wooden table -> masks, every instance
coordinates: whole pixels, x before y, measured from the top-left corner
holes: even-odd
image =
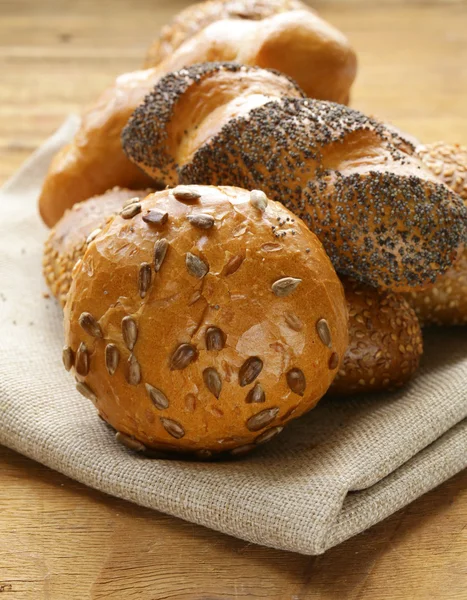
[[[377,526],[320,557],[305,557],[255,546],[98,493],[6,449],[0,450],[0,598],[43,600],[125,599],[152,600],[276,599],[447,600],[467,599],[467,471]],[[138,67],[145,49],[164,21],[188,2],[177,0],[0,0],[0,181],[4,181],[39,144],[58,126],[67,114],[91,100],[117,73]],[[315,2],[321,13],[347,33],[360,54],[360,69],[352,105],[390,121],[426,141],[440,139],[467,144],[467,4],[462,0],[449,2],[359,1]]]

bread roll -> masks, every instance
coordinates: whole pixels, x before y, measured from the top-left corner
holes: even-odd
[[[171,183],[228,184],[248,188],[261,188],[274,200],[281,201],[307,224],[320,239],[338,272],[367,284],[396,291],[419,289],[434,281],[451,266],[462,248],[467,229],[467,211],[460,198],[438,180],[421,162],[410,143],[380,123],[359,112],[337,104],[290,96],[290,91],[271,93],[271,85],[262,91],[261,81],[276,76],[278,85],[282,85],[282,77],[258,68],[216,63],[195,66],[166,76],[135,112],[125,129],[122,138],[127,155],[151,176],[162,178]]]
[[[188,186],[153,194],[112,219],[87,247],[85,255],[76,268],[65,309],[65,366],[74,370],[80,391],[94,402],[101,416],[120,433],[118,438],[138,449],[151,448],[182,452],[195,452],[204,457],[222,452],[243,453],[272,438],[290,420],[311,409],[326,392],[338,370],[348,342],[347,314],[342,287],[318,239],[282,205],[268,200],[262,192],[223,187]]]
[[[281,13],[297,10],[306,10],[313,13],[311,8],[298,0],[209,0],[192,4],[178,13],[171,22],[163,27],[159,37],[152,44],[147,54],[145,66],[150,67],[156,66],[176,51],[187,39],[191,38],[205,28],[216,21],[230,19],[238,19],[250,21],[259,21]]]
[[[54,297],[56,297],[63,307],[71,284],[73,269],[77,261],[84,256],[88,241],[93,238],[112,216],[122,208],[123,204],[133,198],[139,199],[147,195],[151,190],[137,191],[115,188],[102,195],[74,205],[71,210],[67,210],[63,217],[51,231],[45,243],[43,261],[43,271],[46,282]]]
[[[442,325],[447,326],[467,324],[467,250],[464,250],[460,257],[451,268],[430,287],[419,292],[413,292],[406,296],[423,325]],[[431,144],[418,147],[417,152],[429,169],[460,196],[467,206],[467,148],[457,145],[452,145],[441,142]]]
[[[356,56],[347,39],[342,33],[317,15],[307,4],[294,0],[212,0],[191,5],[179,13],[170,24],[163,28],[161,35],[150,48],[145,65],[151,67],[158,66],[178,52],[187,41],[195,39],[198,46],[199,33],[204,32],[210,51],[196,60],[186,61],[183,66],[209,61],[229,60],[248,65],[255,65],[265,68],[273,68],[292,77],[310,97],[348,103],[350,89],[356,74]],[[223,52],[224,46],[230,50]]]
[[[173,39],[167,28],[162,40],[172,39],[172,46],[163,40],[157,67],[122,75],[116,81],[83,116],[79,130],[72,142],[58,153],[52,162],[45,180],[39,201],[40,214],[47,226],[53,226],[67,209],[75,203],[103,193],[114,186],[138,189],[155,186],[154,182],[127,159],[121,148],[120,135],[132,112],[165,74],[188,65],[215,60],[231,60],[241,63],[278,69],[297,80],[309,95],[340,102],[346,102],[356,71],[355,54],[344,35],[299,3],[272,2],[267,9],[264,0],[254,0],[246,3],[237,1],[237,10],[248,9],[250,15],[265,15],[260,20],[245,18],[223,19],[236,8],[233,2],[204,3],[190,8],[197,14],[210,14],[209,18],[196,21],[179,35],[180,27],[175,24]],[[288,5],[291,9],[300,4],[301,10],[288,10]],[[222,20],[213,21],[217,14]]]
[[[350,280],[344,280],[344,288],[349,314],[349,345],[338,374],[331,387],[330,392],[335,395],[346,395],[364,392],[377,392],[402,387],[417,370],[423,350],[422,334],[416,314],[402,295],[372,289]]]

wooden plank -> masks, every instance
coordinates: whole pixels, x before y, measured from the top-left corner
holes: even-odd
[[[467,580],[467,472],[463,473],[374,528],[318,557],[307,557],[257,546],[101,494],[8,450],[0,448],[0,466],[2,477],[0,492],[0,586],[12,586],[11,598],[17,600],[82,600],[86,598],[121,600],[212,600],[217,599],[322,600],[464,600]]]

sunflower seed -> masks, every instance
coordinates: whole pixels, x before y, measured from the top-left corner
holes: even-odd
[[[303,323],[299,317],[293,313],[287,311],[284,315],[287,325],[293,330],[297,332],[300,332],[303,328]]]
[[[233,456],[240,456],[248,453],[256,447],[252,444],[247,444],[249,445],[240,446],[231,450],[230,453]]]
[[[124,219],[130,219],[137,215],[141,210],[141,205],[139,202],[135,202],[128,205],[120,211],[120,216]]]
[[[192,253],[188,252],[186,255],[186,267],[189,273],[195,277],[199,279],[203,278],[208,272],[209,268],[207,264],[200,258]]]
[[[152,225],[161,226],[167,223],[168,219],[168,212],[162,212],[152,209],[148,209],[146,213],[142,216],[142,220],[147,223]]]
[[[283,430],[283,427],[279,426],[270,429],[266,431],[261,434],[255,439],[255,443],[258,444],[262,444],[268,442],[272,439]]]
[[[141,368],[138,361],[135,356],[136,355],[131,354],[128,360],[127,381],[130,385],[138,385],[141,381]]]
[[[330,370],[332,370],[336,369],[339,363],[339,356],[337,352],[333,352],[330,357],[328,365]]]
[[[90,233],[86,239],[86,244],[90,244],[102,231],[102,229],[100,228],[96,228]]]
[[[284,277],[274,282],[271,287],[272,291],[276,296],[281,297],[285,297],[290,295],[298,286],[302,281],[301,279],[297,278],[288,277]]]
[[[67,371],[71,371],[70,370],[74,363],[74,354],[72,349],[68,346],[64,346],[64,347],[62,351],[62,359],[64,366]]]
[[[183,427],[177,422],[171,419],[161,417],[160,420],[165,430],[173,437],[177,439],[184,437],[185,431]]]
[[[151,265],[145,262],[140,265],[138,280],[138,288],[141,299],[145,297],[150,287],[152,278],[152,272]]]
[[[211,393],[218,399],[220,395],[222,388],[222,382],[221,378],[219,374],[215,368],[209,367],[211,368],[206,368],[203,372],[203,379],[206,386]]]
[[[221,329],[214,326],[212,326],[207,328],[205,337],[206,341],[206,347],[208,351],[218,351],[222,350],[225,346],[225,336]]]
[[[332,347],[332,341],[331,334],[328,323],[325,319],[321,319],[316,323],[316,328],[320,339],[323,344],[330,348]]]
[[[173,190],[173,194],[176,199],[183,202],[192,202],[198,200],[202,195],[189,187],[179,186]]]
[[[260,403],[265,402],[265,394],[263,389],[260,383],[257,383],[248,393],[245,399],[246,403]]]
[[[279,408],[276,407],[272,408],[266,409],[249,418],[246,423],[247,428],[251,431],[257,431],[265,427],[271,423],[275,419],[279,412]]]
[[[82,382],[76,382],[76,390],[82,395],[86,398],[94,402],[97,400],[96,396],[89,386],[86,384]]]
[[[306,388],[306,380],[303,371],[297,368],[292,368],[294,369],[289,370],[286,375],[287,383],[292,392],[298,395],[303,396]]]
[[[97,338],[102,338],[103,336],[101,328],[99,324],[95,318],[88,312],[83,312],[80,316],[78,321],[83,330],[91,336]]]
[[[169,402],[167,398],[163,392],[157,388],[147,383],[146,382],[145,387],[152,402],[157,409],[162,410],[169,408]]]
[[[85,344],[81,343],[76,354],[75,361],[75,369],[78,374],[83,377],[87,375],[89,371],[89,357],[87,349]]]
[[[262,360],[258,357],[249,357],[243,364],[240,369],[239,374],[239,383],[241,387],[248,385],[254,381],[258,376],[263,368],[263,364]]]
[[[168,248],[168,242],[166,238],[162,238],[157,240],[155,244],[154,251],[154,268],[155,272],[159,272],[160,269],[164,261]]]
[[[116,441],[120,443],[129,449],[137,452],[141,452],[146,451],[146,446],[137,440],[121,432],[117,432],[115,436]]]
[[[225,276],[229,276],[236,272],[244,261],[244,257],[240,255],[236,255],[231,258],[225,266],[223,270],[223,275]]]
[[[132,317],[128,316],[123,318],[121,323],[123,339],[126,346],[130,351],[134,349],[138,336],[138,330],[136,322]]]
[[[268,204],[268,199],[266,195],[263,191],[259,190],[252,190],[250,193],[250,204],[256,209],[263,213],[264,213]]]
[[[170,370],[183,370],[196,359],[198,354],[196,348],[190,344],[184,343],[179,345],[173,354],[171,358],[170,365]]]
[[[122,208],[125,208],[135,203],[140,201],[140,198],[137,196],[130,198],[124,202]]]
[[[115,344],[109,343],[105,349],[105,362],[106,368],[109,374],[112,375],[115,373],[119,363],[120,355],[118,348]]]
[[[189,222],[194,226],[200,229],[207,230],[213,227],[214,223],[214,219],[211,215],[201,214],[190,215],[187,217]]]

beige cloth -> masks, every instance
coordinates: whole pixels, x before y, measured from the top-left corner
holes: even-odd
[[[317,554],[375,524],[467,466],[467,333],[465,329],[430,332],[426,337],[426,354],[421,374],[410,386],[393,395],[347,400],[325,400],[307,416],[291,424],[277,439],[243,461],[210,464],[146,459],[130,453],[116,443],[110,430],[98,419],[94,407],[75,391],[72,379],[61,364],[62,331],[61,312],[55,303],[42,297],[41,253],[46,230],[36,213],[36,197],[51,155],[70,137],[77,124],[73,118],[36,153],[0,193],[0,442],[77,480],[108,493],[256,543],[306,554]]]

